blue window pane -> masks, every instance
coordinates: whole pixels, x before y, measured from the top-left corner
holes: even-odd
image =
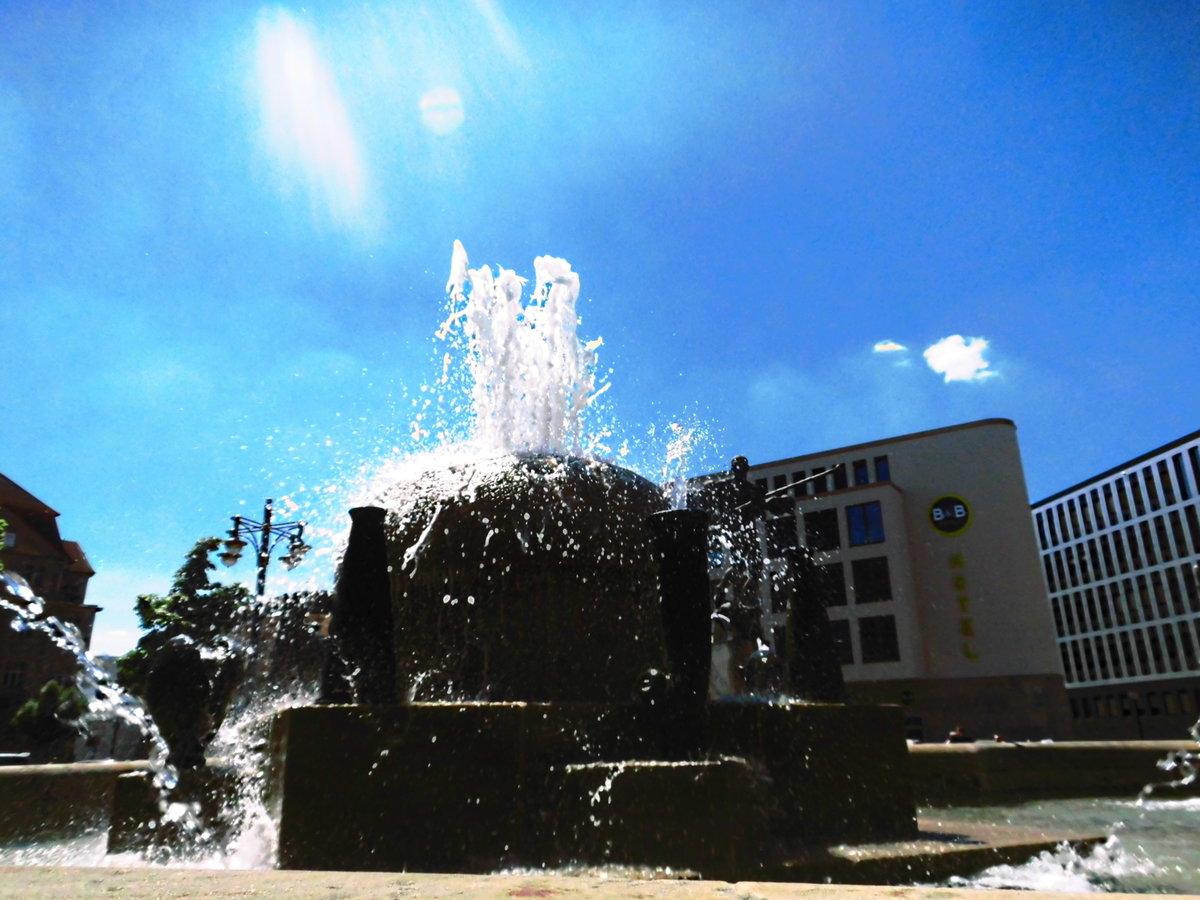
[[[873,502],[847,507],[846,513],[849,542],[851,546],[883,542],[885,538],[883,524],[881,505],[877,500]]]
[[[869,483],[869,474],[866,460],[857,460],[853,462],[853,481],[855,486],[861,486]]]
[[[889,459],[887,455],[874,458],[875,465],[876,481],[890,481],[890,470]]]

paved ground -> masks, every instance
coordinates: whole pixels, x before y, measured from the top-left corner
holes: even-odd
[[[411,898],[463,898],[467,900],[508,900],[512,898],[548,898],[554,900],[609,900],[632,897],[641,900],[851,900],[886,897],[895,900],[1012,900],[1013,892],[932,888],[849,886],[740,882],[643,880],[614,877],[546,875],[428,875],[424,874],[195,870],[142,868],[78,869],[59,867],[0,868],[0,900],[77,900],[81,898],[120,898],[126,900],[239,900],[246,898],[286,898],[290,900],[407,900]],[[1054,900],[1095,895],[1022,892],[1021,898]],[[1113,897],[1131,897],[1136,895],[1106,895]]]

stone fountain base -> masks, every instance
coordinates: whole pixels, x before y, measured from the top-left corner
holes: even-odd
[[[616,864],[690,870],[710,879],[739,880],[769,872],[801,850],[843,843],[907,840],[917,832],[899,708],[793,704],[723,703],[708,706],[708,757],[702,760],[661,763],[662,724],[644,708],[628,704],[556,703],[426,703],[388,707],[331,706],[290,709],[275,717],[268,800],[279,823],[280,868],[485,872],[507,867],[555,867],[573,864]]]

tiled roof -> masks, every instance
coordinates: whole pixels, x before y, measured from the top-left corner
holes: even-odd
[[[33,513],[57,517],[59,513],[4,475],[0,473],[0,505],[8,506],[20,510]]]
[[[77,542],[63,540],[62,545],[63,550],[71,560],[67,567],[68,571],[88,575],[89,577],[95,574],[95,573],[81,547]]]

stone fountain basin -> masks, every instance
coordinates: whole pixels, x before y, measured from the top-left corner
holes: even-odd
[[[906,840],[917,835],[899,708],[784,703],[718,703],[708,706],[708,754],[706,759],[663,761],[661,719],[636,704],[557,703],[423,703],[390,707],[336,706],[297,708],[281,712],[274,721],[268,802],[279,824],[280,868],[485,872],[505,867],[586,864],[642,865],[698,872],[705,877],[733,880],[763,873],[802,849],[839,843]]]

